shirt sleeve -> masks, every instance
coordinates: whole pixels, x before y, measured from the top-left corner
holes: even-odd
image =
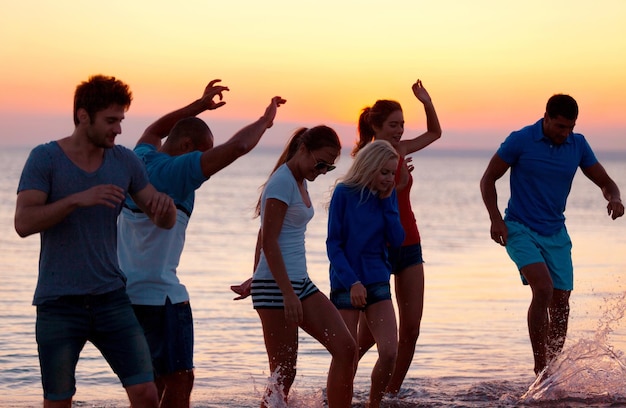
[[[521,137],[519,132],[513,132],[506,138],[497,151],[497,155],[503,160],[510,166],[514,165],[517,161],[519,157],[520,151],[520,137]]]
[[[288,205],[292,202],[294,194],[293,183],[286,177],[287,175],[280,167],[268,181],[264,189],[263,196],[263,202],[271,198],[276,199],[285,203]]]
[[[346,221],[347,201],[347,196],[348,190],[340,184],[334,190],[329,207],[328,224],[328,231],[326,243],[327,247],[327,252],[331,266],[331,273],[335,273],[342,286],[348,289],[360,279],[349,264],[345,251],[346,239],[345,233],[349,230],[343,225]]]
[[[32,150],[29,155],[23,169],[18,186],[17,192],[28,190],[38,190],[48,194],[50,193],[50,176],[52,157],[47,152],[44,146],[40,145]]]
[[[582,152],[580,164],[580,168],[585,169],[596,164],[598,161],[591,147],[584,137],[584,136],[580,135],[582,146],[581,145]]]
[[[129,173],[131,177],[130,185],[128,187],[128,194],[133,195],[142,190],[146,187],[149,183],[147,172],[143,162],[130,150],[126,148],[121,149],[123,150],[125,156],[124,161],[128,165]]]
[[[145,164],[149,175],[150,181],[158,191],[164,192],[171,196],[177,204],[182,202],[208,179],[202,172],[201,165],[201,160],[202,152],[198,151],[194,151],[176,156],[172,156],[159,152],[153,145],[147,144],[140,144],[135,147],[134,152]]]

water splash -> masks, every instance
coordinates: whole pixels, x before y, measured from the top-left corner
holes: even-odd
[[[570,346],[565,348],[538,376],[521,398],[521,402],[530,403],[559,400],[563,399],[604,402],[626,401],[626,366],[623,361],[623,352],[615,351],[609,343],[608,338],[616,324],[623,318],[626,311],[626,293],[610,299],[605,299],[603,311],[599,320],[597,329],[593,337],[580,339]]]
[[[279,367],[268,377],[264,390],[260,393],[262,396],[261,400],[265,406],[273,408],[324,408],[325,395],[322,389],[314,390],[307,392],[292,387],[289,393],[288,398],[285,398],[284,386],[279,383]],[[255,392],[259,392],[256,383],[253,378]],[[287,399],[287,404],[285,403],[285,399]]]

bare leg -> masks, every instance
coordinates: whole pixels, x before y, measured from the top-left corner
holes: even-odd
[[[142,408],[159,408],[159,405],[157,388],[154,382],[148,382],[129,386],[125,388],[130,401],[131,407]]]
[[[160,401],[162,401],[165,390],[166,385],[165,382],[162,377],[156,377],[155,379],[155,383],[157,387],[157,393],[159,402]]]
[[[355,341],[339,312],[326,296],[319,292],[305,299],[302,303],[304,314],[302,328],[321,343],[330,353],[332,358],[327,381],[327,396],[329,408],[350,408],[353,394],[353,381],[357,359],[357,349]],[[355,314],[353,321],[357,322],[358,318]]]
[[[561,352],[566,339],[568,325],[569,311],[569,299],[571,291],[563,291],[565,290],[554,289],[552,301],[549,310],[549,319],[550,317],[549,328],[547,338],[547,361],[550,361]]]
[[[367,320],[364,313],[360,312],[359,317],[357,341],[358,345],[358,358],[360,359],[375,343],[374,337],[373,337],[367,324]]]
[[[43,407],[46,408],[71,408],[72,402],[72,398],[67,399],[59,401],[51,401],[53,400],[44,399]]]
[[[283,309],[256,309],[259,315],[262,323],[265,343],[268,356],[269,364],[271,375],[277,375],[277,381],[276,387],[266,389],[264,397],[261,403],[261,408],[271,408],[266,405],[266,401],[270,401],[270,397],[276,393],[283,395],[285,406],[287,405],[287,397],[296,375],[296,365],[298,346],[298,326],[294,324],[288,324],[285,319],[285,313]]]
[[[354,340],[358,337],[359,326],[362,324],[367,325],[364,313],[358,310],[352,309],[341,309],[339,313]],[[358,363],[361,357],[355,348],[355,355],[354,359],[353,380],[358,368]],[[367,329],[367,330],[369,334],[369,329]]]
[[[371,387],[368,408],[379,408],[386,388],[389,382],[396,363],[397,349],[397,327],[394,309],[391,300],[385,300],[368,306],[365,312],[369,328],[376,341],[379,356],[371,375]]]
[[[420,333],[420,328],[424,304],[424,273],[423,264],[419,264],[408,267],[395,276],[395,290],[399,313],[399,324],[398,353],[395,368],[391,379],[387,387],[387,392],[394,394],[398,393],[412,362],[414,356],[416,344]]]
[[[161,377],[164,386],[160,401],[160,408],[190,408],[190,397],[194,381],[194,374],[193,370],[182,370]]]
[[[553,290],[553,284],[549,272],[545,263],[536,263],[525,266],[520,270],[530,285],[532,292],[532,299],[528,311],[528,324],[529,334],[533,352],[535,364],[534,370],[537,375],[545,368],[548,362],[547,344],[549,323],[549,318],[548,309],[552,302]]]

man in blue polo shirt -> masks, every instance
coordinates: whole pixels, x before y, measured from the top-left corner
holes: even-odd
[[[619,189],[598,161],[583,135],[573,132],[578,114],[577,102],[569,95],[557,94],[548,100],[544,117],[535,123],[509,135],[492,158],[480,182],[481,194],[491,220],[491,238],[497,243],[506,247],[507,252],[519,270],[522,282],[531,286],[532,298],[528,313],[528,328],[535,361],[534,371],[538,375],[562,349],[566,338],[569,312],[569,298],[573,285],[572,245],[566,229],[564,212],[574,176],[579,167],[586,176],[599,187],[608,203],[607,208],[608,214],[613,220],[625,214]],[[496,181],[502,177],[510,167],[510,195],[503,219],[497,203]]]
[[[118,219],[118,255],[120,267],[127,277],[127,291],[138,319],[143,328],[150,347],[159,395],[161,408],[189,407],[194,378],[193,369],[193,323],[188,291],[179,280],[176,272],[183,249],[186,229],[194,207],[195,191],[210,177],[253,149],[260,140],[266,129],[272,126],[278,107],[286,101],[278,96],[273,98],[260,118],[241,129],[223,144],[213,147],[213,135],[205,122],[196,116],[204,111],[216,109],[224,105],[223,93],[230,88],[216,84],[221,80],[213,80],[206,87],[202,96],[188,105],[165,115],[149,126],[138,141],[134,151],[144,162],[150,180],[158,191],[166,193],[173,199],[177,209],[176,225],[169,231],[153,228],[147,217],[128,197]]]

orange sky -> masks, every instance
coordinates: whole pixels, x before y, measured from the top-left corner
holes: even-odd
[[[87,2],[75,0],[48,2],[11,2],[2,0],[0,19],[0,126],[3,134],[1,145],[33,145],[71,133],[72,94],[76,84],[95,72],[116,76],[130,84],[135,96],[119,142],[132,145],[144,127],[160,115],[198,98],[209,79],[220,78],[232,90],[226,95],[227,105],[219,110],[201,115],[213,127],[224,120],[253,120],[260,115],[273,95],[281,95],[289,101],[278,113],[277,128],[268,133],[267,142],[283,143],[287,135],[277,132],[300,125],[330,124],[344,130],[342,136],[348,145],[354,138],[354,125],[361,108],[381,98],[395,99],[403,103],[408,135],[425,129],[423,109],[409,88],[420,77],[434,100],[445,133],[437,147],[495,149],[508,133],[540,118],[548,96],[562,91],[577,98],[581,112],[576,129],[585,134],[596,150],[626,150],[626,24],[626,1],[542,1],[508,2],[485,0],[468,1],[319,1],[308,3],[288,1],[127,1]],[[223,129],[228,133],[237,126],[229,122]]]

